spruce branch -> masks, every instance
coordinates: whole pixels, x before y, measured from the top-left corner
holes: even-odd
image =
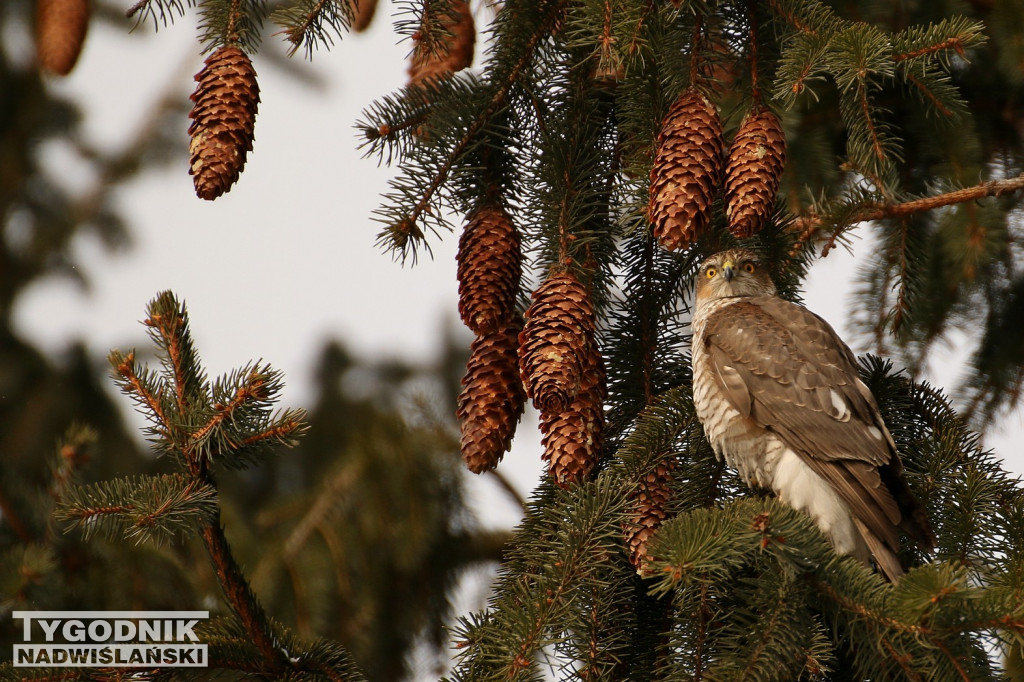
[[[304,48],[307,58],[311,58],[314,50],[323,47],[329,48],[333,46],[336,36],[340,39],[351,27],[355,17],[353,5],[357,0],[300,0],[291,5],[281,5],[271,16],[271,20],[284,28],[281,32],[289,43],[289,55],[293,55],[300,48]]]
[[[155,28],[162,24],[164,26],[173,22],[176,17],[184,17],[186,8],[195,6],[195,0],[140,0],[126,10],[125,16],[130,19],[138,15],[136,26],[148,17],[152,17]]]
[[[494,115],[502,109],[511,90],[534,57],[534,53],[539,44],[551,33],[562,10],[563,0],[558,0],[550,3],[545,16],[527,41],[516,61],[499,82],[493,84],[494,90],[485,106],[479,110],[421,192],[409,212],[398,221],[388,226],[378,237],[378,244],[390,246],[404,261],[410,248],[415,259],[415,248],[425,238],[417,223],[424,214],[429,214],[436,194],[444,186],[456,164]]]
[[[73,481],[91,457],[91,451],[99,437],[97,431],[91,427],[79,424],[72,424],[59,444],[51,465],[51,479],[48,492],[55,505],[61,503]],[[52,541],[54,530],[53,524],[47,524],[47,541]]]
[[[259,651],[267,670],[274,672],[280,672],[288,668],[288,658],[282,649],[274,627],[252,590],[234,556],[221,526],[219,509],[212,521],[202,528],[201,536],[214,566],[217,577],[228,603],[239,618],[253,646]]]
[[[822,253],[823,257],[827,256],[843,232],[861,222],[903,218],[919,213],[957,204],[993,197],[1001,197],[1024,189],[1024,173],[1014,178],[984,181],[976,185],[930,196],[911,199],[901,202],[889,202],[867,201],[847,212],[841,221],[836,223],[816,212],[794,219],[787,228],[799,232],[794,250],[806,243],[816,241],[818,235],[823,228],[829,227],[831,233],[826,242]]]
[[[176,408],[179,415],[186,415],[192,406],[204,400],[206,396],[205,376],[192,341],[185,310],[170,292],[164,292],[150,305],[150,313],[143,323],[147,328],[154,343],[160,349],[162,363],[171,376]]]
[[[873,119],[872,106],[868,101],[867,86],[862,78],[857,81],[857,101],[863,117],[871,143],[871,149],[877,162],[881,164],[885,162],[887,156],[885,146],[878,126]]]
[[[919,58],[925,56],[931,56],[943,51],[952,50],[962,57],[965,56],[964,42],[962,38],[958,36],[954,36],[945,39],[935,44],[918,48],[908,52],[893,54],[891,58],[897,62],[906,60]]]
[[[747,17],[749,25],[748,35],[749,59],[750,67],[751,97],[756,102],[760,102],[761,98],[761,93],[759,83],[758,44],[759,40],[758,31],[758,23],[755,0],[747,0]]]
[[[396,30],[401,34],[410,35],[414,42],[412,59],[414,63],[418,60],[427,60],[444,59],[452,48],[451,40],[455,35],[452,30],[458,25],[460,18],[460,11],[457,0],[422,0],[418,2],[411,2],[407,0],[403,3],[407,8],[404,12],[399,10],[399,14],[408,14],[410,18],[396,20]]]
[[[954,54],[966,61],[968,51],[984,44],[986,40],[983,23],[963,17],[953,17],[922,27],[914,26],[895,33],[892,38],[892,53],[890,58],[896,62],[938,60],[948,64],[948,54]]]
[[[55,518],[68,523],[67,529],[79,528],[87,539],[97,532],[112,538],[121,537],[138,542],[146,541],[159,542],[172,538],[181,531],[196,527],[213,518],[217,504],[217,493],[213,486],[188,478],[181,474],[168,474],[137,479],[126,478],[69,488],[54,513]]]
[[[944,101],[920,78],[912,73],[907,73],[905,77],[916,89],[917,92],[923,97],[938,111],[945,117],[951,117],[955,114]]]
[[[814,27],[804,21],[791,7],[784,7],[780,0],[769,0],[768,6],[786,22],[802,33],[813,36],[819,35],[819,31]]]
[[[200,22],[199,20],[200,40],[205,45],[204,53],[222,46],[232,46],[237,47],[250,54],[255,52],[260,42],[263,20],[266,13],[265,0],[221,0],[203,2],[199,5]]]
[[[709,600],[708,578],[701,576],[699,580],[699,592],[697,614],[697,626],[693,651],[694,680],[703,680],[706,654],[705,648],[711,648],[709,639],[713,625],[712,621],[713,613]]]
[[[169,418],[160,396],[164,389],[162,379],[144,369],[140,372],[135,360],[135,350],[123,354],[119,351],[113,351],[109,354],[108,359],[113,368],[115,382],[123,392],[130,396],[153,425],[148,430],[150,434],[170,442],[175,432],[174,426]]]
[[[257,430],[244,437],[241,442],[242,447],[275,445],[294,446],[297,438],[307,430],[308,426],[305,420],[306,412],[301,409],[293,409],[284,412],[265,427]]]
[[[297,648],[286,642],[287,633],[272,622],[260,604],[232,552],[223,530],[211,463],[218,461],[230,466],[244,465],[258,452],[274,444],[291,444],[304,429],[303,410],[288,410],[276,415],[270,411],[282,386],[281,375],[264,364],[250,364],[210,384],[201,365],[189,331],[187,310],[169,290],[150,301],[144,323],[160,354],[161,372],[154,372],[137,366],[134,353],[110,353],[116,381],[155,425],[151,429],[160,450],[174,455],[185,473],[145,478],[139,481],[121,480],[70,489],[57,516],[86,532],[103,531],[139,540],[158,537],[185,528],[198,528],[226,600],[239,621],[247,643],[258,652],[259,661],[246,663],[247,655],[241,655],[229,666],[277,676],[309,666],[326,675],[334,663],[288,655]]]
[[[255,460],[272,445],[294,446],[296,438],[305,431],[305,410],[290,409],[278,414],[271,414],[271,408],[283,384],[280,373],[265,365],[256,364],[242,368],[215,382],[211,389],[212,410],[205,410],[206,420],[191,429],[184,451],[187,458],[195,467],[201,462],[218,462],[231,468],[240,468]]]
[[[347,492],[359,479],[363,472],[363,468],[356,459],[354,464],[348,462],[327,479],[307,511],[293,528],[283,543],[283,556],[285,561],[294,560],[303,549],[315,530],[327,526],[326,519],[347,496]]]
[[[645,5],[641,13],[637,18],[629,34],[629,38],[626,42],[626,46],[624,52],[629,58],[636,58],[638,57],[645,42],[642,37],[651,14],[655,12],[657,7],[655,0],[648,0]]]
[[[47,476],[46,495],[49,499],[32,496],[26,499],[23,491],[24,481],[9,480],[0,468],[0,525],[5,520],[14,534],[23,545],[52,548],[54,539],[54,525],[47,521],[54,505],[61,501],[72,481],[90,458],[92,448],[97,440],[97,432],[92,428],[73,421],[47,458],[46,471]]]
[[[584,612],[580,621],[573,612],[574,604],[587,602],[593,584],[599,586],[604,595],[625,593],[625,586],[607,584],[612,578],[607,572],[610,563],[619,559],[617,527],[612,521],[621,509],[622,501],[616,494],[613,479],[603,474],[596,481],[588,482],[567,491],[544,491],[532,501],[526,521],[509,544],[511,554],[506,557],[506,565],[488,614],[462,619],[456,639],[460,664],[453,679],[525,679],[534,665],[535,656],[543,647],[564,641],[563,625],[569,619],[579,627],[570,629],[583,635],[575,644],[581,655],[588,648],[589,614]],[[553,498],[544,502],[543,498],[552,493]],[[545,538],[559,540],[545,543]]]

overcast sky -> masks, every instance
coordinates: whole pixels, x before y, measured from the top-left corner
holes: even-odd
[[[290,79],[259,54],[253,59],[262,91],[253,150],[238,184],[227,194],[211,203],[197,199],[186,167],[188,119],[180,121],[183,155],[175,167],[147,174],[123,187],[119,196],[135,243],[128,252],[110,256],[92,237],[79,237],[73,247],[93,287],[86,293],[63,281],[41,281],[20,298],[15,320],[20,330],[57,355],[74,339],[83,338],[93,355],[102,359],[111,348],[146,347],[141,321],[146,303],[159,291],[170,288],[187,302],[199,351],[211,375],[223,373],[259,357],[286,373],[282,406],[310,406],[313,363],[326,338],[339,338],[362,357],[397,355],[415,360],[432,359],[444,326],[456,323],[455,235],[431,242],[435,259],[423,258],[416,267],[400,266],[373,244],[380,227],[369,218],[392,171],[361,158],[353,125],[365,105],[404,84],[406,44],[396,44],[384,0],[369,33],[347,37],[331,51],[316,52],[311,68],[325,80],[323,91]],[[85,103],[85,130],[94,143],[116,149],[128,143],[153,99],[175,81],[185,99],[193,88],[192,75],[203,66],[192,20],[181,20],[155,33],[129,36],[130,21],[121,29],[94,24],[78,67],[57,86]],[[812,272],[806,297],[808,305],[844,332],[853,259],[838,251]],[[541,471],[535,416],[526,415],[515,450],[501,466],[525,494]],[[1008,429],[986,440],[1017,473],[1024,473],[1020,413],[1007,419]],[[936,384],[951,385],[964,358],[954,349],[939,358]],[[492,508],[491,523],[514,523],[515,508],[501,501]],[[480,500],[501,498],[485,480],[473,485]],[[273,39],[261,48],[283,54],[284,46]],[[73,159],[55,159],[73,169]]]

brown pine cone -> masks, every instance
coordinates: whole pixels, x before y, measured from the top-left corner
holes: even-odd
[[[651,558],[647,551],[647,543],[653,533],[662,525],[669,515],[667,508],[671,497],[670,484],[675,463],[675,459],[667,459],[658,463],[656,467],[632,494],[628,512],[629,518],[623,525],[624,538],[629,549],[629,560],[641,575],[647,572],[647,565]]]
[[[683,93],[670,108],[658,136],[656,153],[650,176],[649,215],[654,227],[654,235],[666,249],[675,250],[688,247],[708,225],[714,196],[721,182],[724,143],[721,123],[716,108],[699,91],[691,88]]]
[[[354,32],[363,32],[370,26],[374,17],[377,6],[377,0],[352,0],[353,8],[353,19],[351,27]]]
[[[507,212],[502,207],[484,205],[472,213],[460,239],[457,258],[457,276],[459,283],[459,311],[462,321],[477,335],[487,333],[506,323],[513,311],[521,275],[521,242],[520,235]]]
[[[425,13],[430,11],[430,2],[425,7],[424,22],[432,20],[442,20],[446,29],[450,34],[442,46],[427,46],[422,39],[423,31],[414,35],[414,45],[408,70],[409,86],[445,78],[471,65],[474,53],[476,33],[473,17],[469,3],[465,0],[451,0],[451,7],[455,15],[454,19],[446,16],[438,19]]]
[[[526,324],[520,336],[519,363],[522,378],[533,404],[543,413],[554,415],[564,412],[579,390],[596,328],[595,316],[587,289],[569,272],[548,278],[533,294],[533,300],[526,314]]]
[[[603,404],[606,393],[606,379],[602,359],[595,343],[590,341],[585,359],[579,390],[565,409],[554,413],[541,412],[542,441],[544,448],[543,459],[549,462],[549,473],[560,487],[566,488],[585,480],[599,460],[603,441],[602,436],[604,419]]]
[[[458,399],[456,414],[460,424],[461,435],[460,448],[467,467],[474,473],[481,473],[496,467],[503,455],[510,447],[517,423],[523,411],[526,397],[518,372],[516,353],[521,322],[516,316],[512,323],[476,338],[472,344],[466,374],[462,381],[463,389]]]
[[[767,108],[755,108],[744,119],[729,150],[725,176],[726,211],[730,233],[739,238],[749,237],[759,233],[771,216],[785,163],[786,155],[786,141],[780,120]]]
[[[89,0],[37,0],[36,47],[38,62],[43,69],[58,75],[68,75],[78,60],[86,35],[91,11]]]
[[[197,195],[206,200],[215,199],[228,190],[238,178],[246,162],[247,153],[252,150],[255,120],[259,101],[259,89],[255,72],[249,59],[242,50],[234,46],[223,46],[207,58],[204,68],[194,77],[198,84],[190,99],[195,103],[190,115],[190,170]]]

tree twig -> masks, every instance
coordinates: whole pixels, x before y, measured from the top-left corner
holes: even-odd
[[[1013,178],[986,181],[973,186],[931,196],[895,203],[887,203],[875,202],[866,204],[852,214],[839,226],[821,255],[826,256],[835,242],[835,238],[847,227],[861,222],[902,217],[934,209],[989,197],[997,197],[1016,192],[1024,189],[1024,173]],[[820,215],[812,213],[795,219],[790,225],[790,229],[800,232],[794,250],[815,238],[825,224]]]
[[[520,74],[533,57],[533,50],[543,38],[549,35],[563,4],[559,2],[554,4],[547,18],[531,38],[520,58],[481,112],[470,124],[461,139],[457,142],[436,174],[424,191],[408,216],[404,218],[396,228],[401,233],[416,236],[419,231],[416,223],[422,214],[428,212],[434,195],[443,186],[456,162],[491,117],[500,109]]]
[[[283,670],[287,663],[275,637],[266,614],[253,593],[234,557],[222,528],[219,509],[213,521],[202,528],[201,535],[213,564],[219,582],[229,604],[238,616],[252,643],[261,654],[265,662],[275,671]]]

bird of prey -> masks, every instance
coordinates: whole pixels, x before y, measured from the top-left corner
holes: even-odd
[[[714,451],[750,485],[772,489],[783,502],[808,514],[831,542],[837,553],[851,555],[871,566],[872,561],[889,580],[896,581],[904,571],[897,556],[901,530],[923,547],[932,548],[935,541],[924,511],[908,487],[893,438],[884,423],[875,399],[858,375],[855,357],[829,324],[806,308],[778,297],[775,286],[756,254],[743,248],[720,252],[703,262],[697,274],[692,329],[693,394],[696,411]]]

